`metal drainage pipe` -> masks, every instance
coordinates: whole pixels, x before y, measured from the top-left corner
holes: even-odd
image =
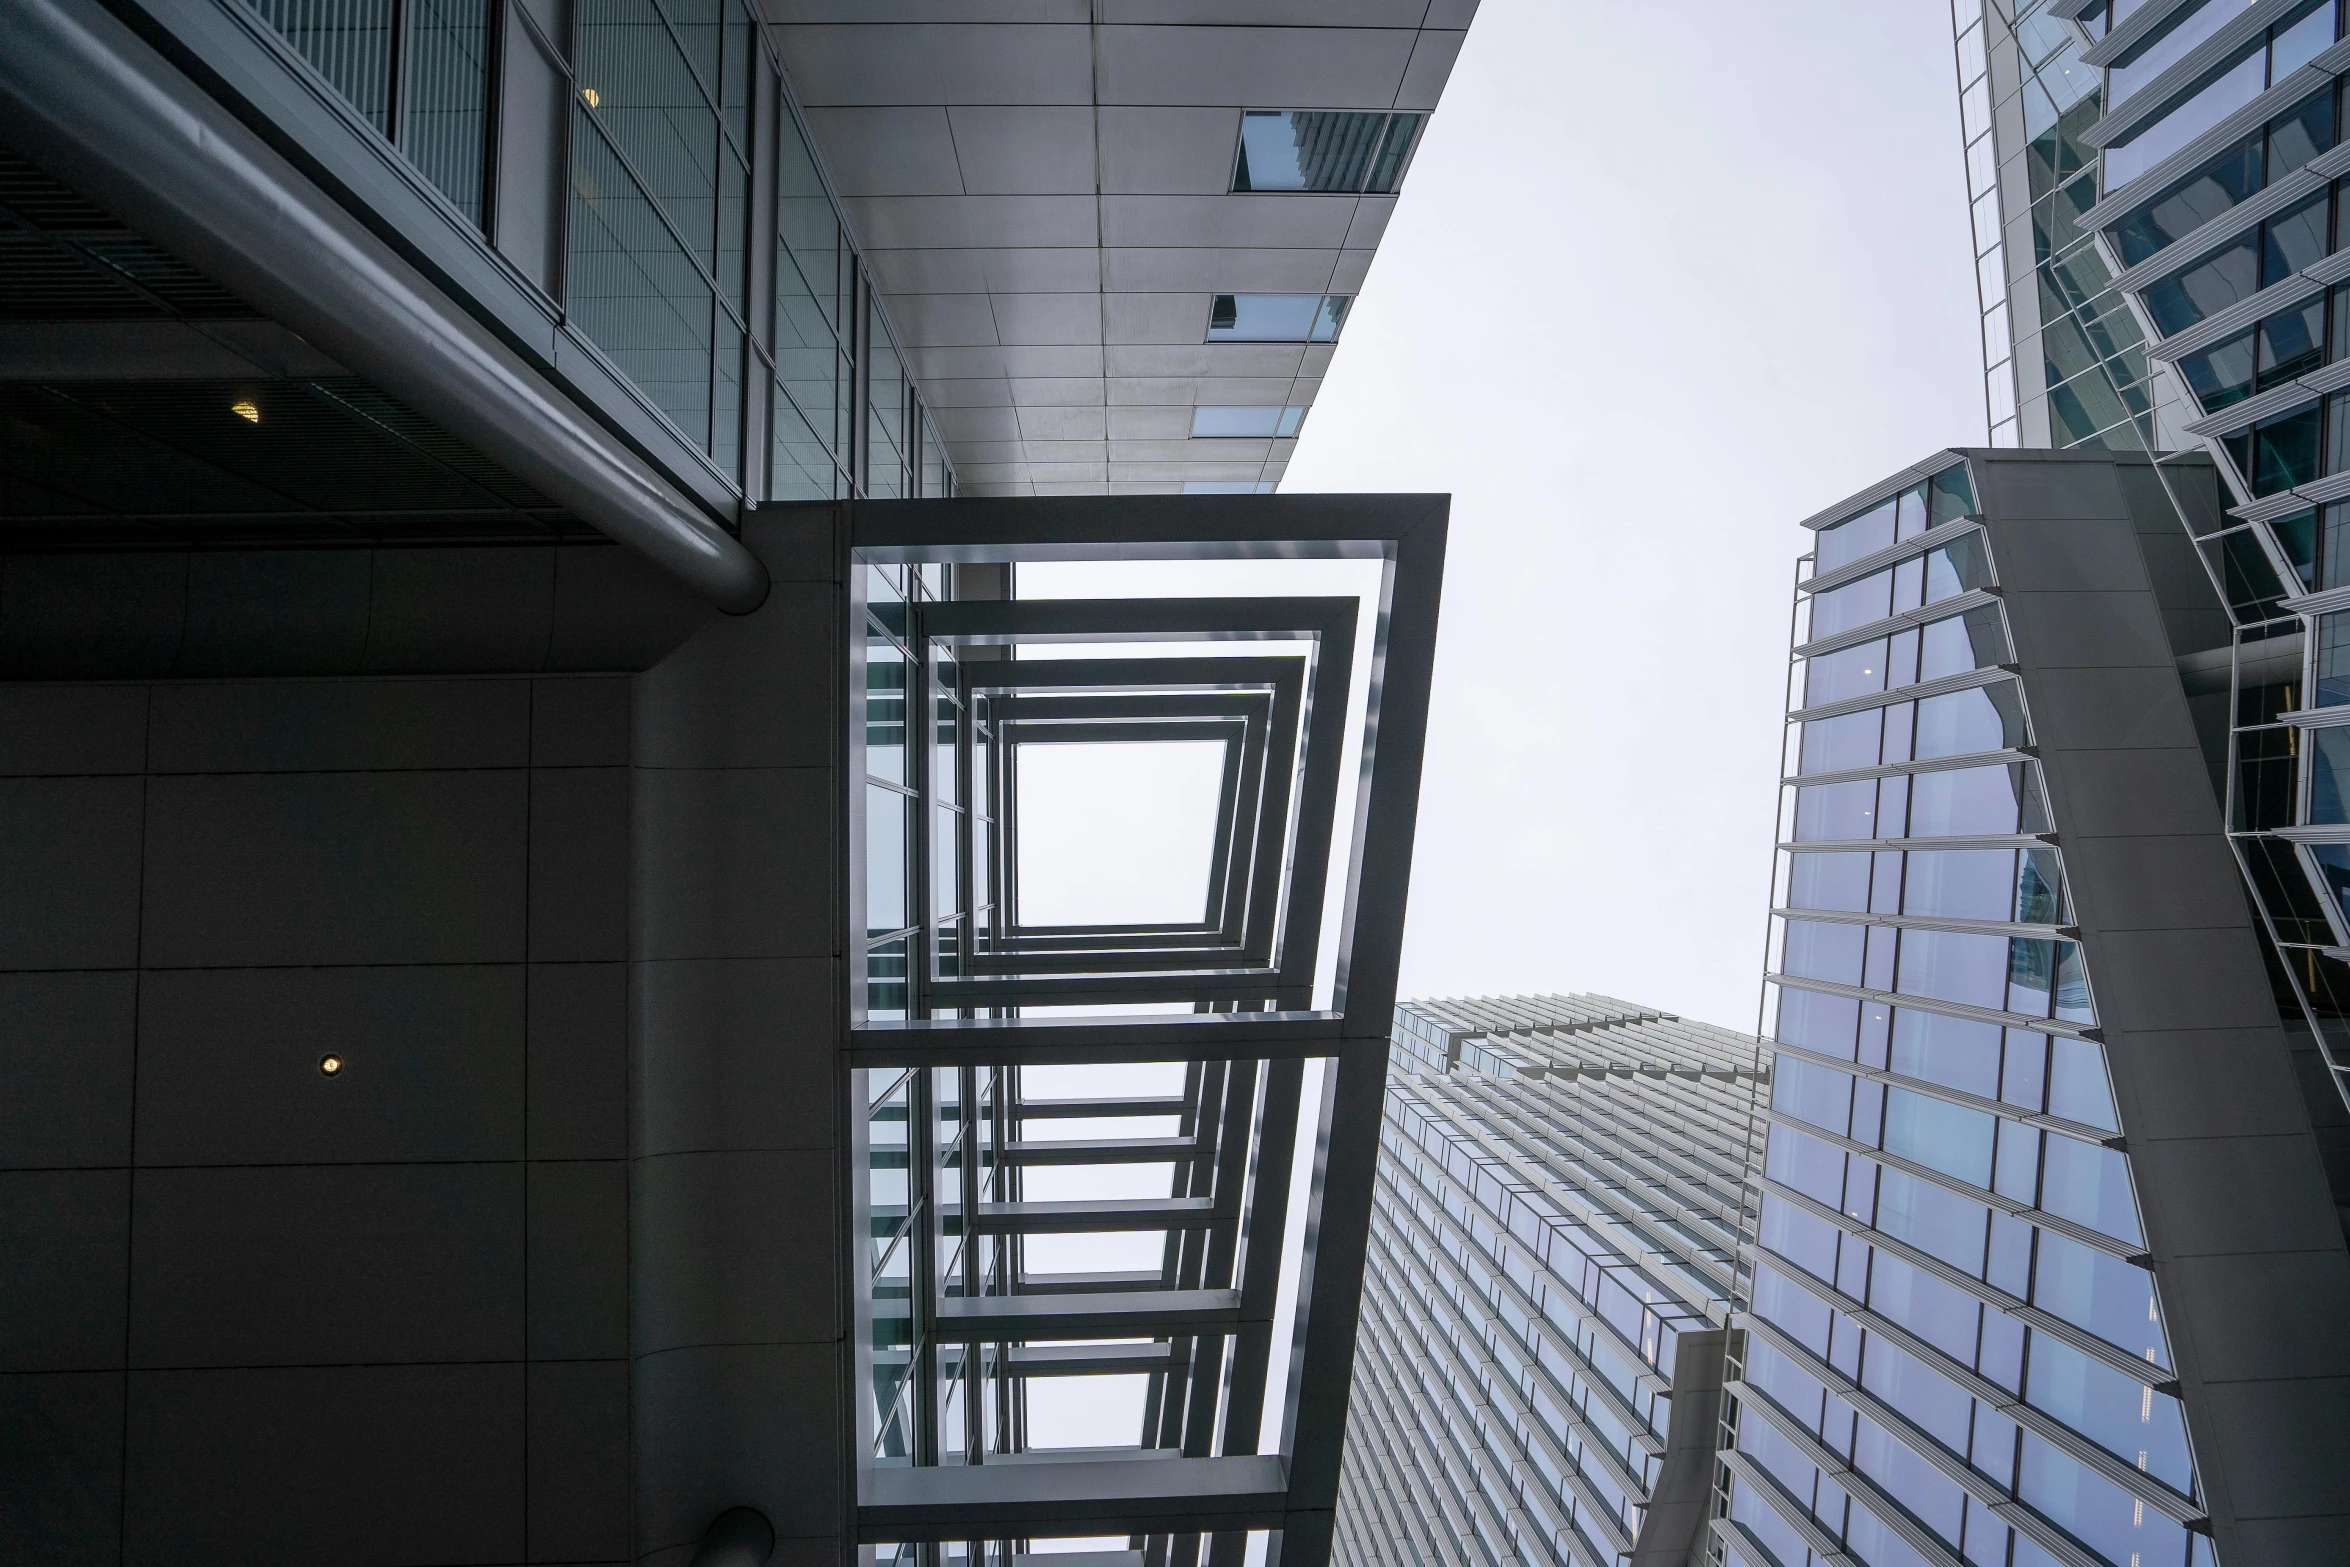
[[[765,599],[769,579],[757,558],[331,198],[94,0],[10,0],[0,7],[0,118],[15,148],[328,353],[473,445],[617,541],[638,551],[724,611],[747,614]]]

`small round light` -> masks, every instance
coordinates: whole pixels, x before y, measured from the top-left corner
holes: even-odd
[[[256,404],[251,399],[241,399],[231,404],[231,411],[248,422],[257,424],[260,420],[260,412]]]
[[[322,1074],[329,1077],[337,1075],[343,1070],[344,1064],[343,1060],[339,1055],[327,1054],[319,1061],[319,1069]]]
[[[589,107],[594,108],[600,106],[600,97],[597,91],[591,87],[581,88],[581,95]]]

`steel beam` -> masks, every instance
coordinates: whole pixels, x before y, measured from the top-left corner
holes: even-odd
[[[985,1343],[1142,1337],[1154,1334],[1190,1335],[1230,1328],[1239,1322],[1240,1292],[1227,1289],[1177,1289],[1064,1295],[951,1297],[940,1303],[931,1331],[938,1342]]]
[[[1278,1527],[1287,1490],[1285,1464],[1273,1456],[1145,1461],[1106,1460],[874,1469],[857,1516],[858,1536],[869,1543],[1005,1537],[1031,1539],[1227,1529],[1244,1530]]]
[[[980,1204],[971,1221],[973,1231],[984,1234],[1069,1234],[1204,1228],[1218,1220],[1210,1199],[1203,1197],[1175,1197],[1171,1198],[1039,1201]]]

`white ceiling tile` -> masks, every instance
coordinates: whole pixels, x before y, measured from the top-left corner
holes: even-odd
[[[1007,483],[1026,483],[1028,476],[1025,463],[1015,464],[974,464],[967,467],[958,464],[958,482],[971,485]]]
[[[759,0],[766,17],[779,26],[829,22],[862,24],[936,21],[940,11],[938,0]],[[954,11],[959,21],[1015,24],[1060,23],[1086,24],[1092,19],[1091,0],[957,0]]]
[[[1106,440],[1106,411],[1100,407],[1023,407],[1018,410],[1023,439],[1029,441]]]
[[[1351,195],[1225,195],[1211,196],[1104,197],[1101,224],[1104,244],[1114,247],[1159,247],[1336,248],[1345,243],[1358,199]]]
[[[974,194],[1095,193],[1098,184],[1095,171],[1093,110],[1087,106],[959,106],[948,112],[964,189]]]
[[[1104,250],[1107,287],[1114,292],[1154,293],[1327,292],[1334,266],[1344,253],[1327,249],[1158,248]]]
[[[1100,401],[1099,382],[1103,372],[1103,350],[1098,344],[1060,346],[1026,345],[1007,346],[1004,351],[1007,374],[1014,378],[1086,378],[1097,388],[1084,400]]]
[[[1250,462],[1186,462],[1156,461],[1119,463],[1115,471],[1121,479],[1175,481],[1197,480],[1248,481],[1260,478],[1261,464]]]
[[[1120,376],[1108,380],[1108,400],[1111,405],[1149,406],[1154,405],[1180,406],[1188,410],[1194,400],[1196,379],[1187,376],[1152,377]]]
[[[1097,496],[1111,493],[1108,483],[1102,480],[1075,481],[1071,482],[1049,481],[1040,479],[1034,486],[1034,493],[1039,496]]]
[[[933,402],[931,408],[932,418],[943,439],[952,442],[1009,442],[1018,440],[1017,416],[1009,406],[962,407],[942,406]]]
[[[1097,484],[1107,483],[1106,461],[1098,459],[1092,461],[1059,463],[1029,463],[1028,467],[1032,480],[1039,485],[1039,493],[1048,493],[1041,487],[1053,483],[1090,482]]]
[[[1012,401],[1010,383],[1003,379],[925,379],[921,382],[924,401],[935,410],[989,407],[1009,407]]]
[[[1343,239],[1346,248],[1368,250],[1377,247],[1392,214],[1396,197],[1361,197],[1352,222]]]
[[[1263,439],[1111,440],[1108,453],[1113,461],[1142,462],[1176,461],[1222,463],[1261,463],[1270,443]]]
[[[1211,300],[1207,294],[1111,294],[1103,298],[1104,330],[1109,343],[1198,344],[1205,338]]]
[[[1001,379],[1009,374],[1002,348],[959,346],[931,346],[914,343],[900,349],[909,371],[927,386],[932,380],[977,379]]]
[[[996,249],[980,252],[990,290],[1008,293],[1098,293],[1101,286],[1101,252],[1093,248],[1071,248],[1059,249]]]
[[[1090,104],[1094,97],[1091,29],[1085,25],[839,24],[788,24],[776,32],[787,73],[804,107],[897,104]]]
[[[1108,429],[1111,442],[1143,440],[1188,440],[1193,411],[1189,405],[1120,406],[1114,403],[1109,410]]]
[[[1102,190],[1122,194],[1220,194],[1229,191],[1237,150],[1240,114],[1237,108],[1147,107],[1105,106],[1098,110]]]
[[[1465,30],[1425,30],[1419,34],[1393,107],[1430,112],[1435,109],[1454,63],[1465,39]]]
[[[1033,494],[1033,487],[1025,484],[1001,483],[978,483],[966,478],[959,469],[957,477],[957,494],[976,498],[1025,496]]]
[[[1338,255],[1327,287],[1329,292],[1346,293],[1358,292],[1364,284],[1375,252],[1367,249],[1341,251]]]
[[[1024,445],[1016,440],[967,440],[948,435],[942,428],[941,437],[947,442],[959,471],[975,465],[1000,465],[1024,460],[1028,454]]]
[[[1280,406],[1300,401],[1293,395],[1294,377],[1254,378],[1228,377],[1202,377],[1195,382],[1197,401],[1203,405]]]
[[[809,108],[806,115],[836,189],[844,196],[951,195],[964,192],[946,110],[935,105],[887,107]]]
[[[1422,25],[1427,0],[1103,0],[1099,11],[1103,22],[1196,25],[1417,28]]]
[[[1113,477],[1109,485],[1110,493],[1116,495],[1170,495],[1183,493],[1180,481],[1163,480],[1155,481],[1140,481],[1114,477],[1120,470],[1113,464]]]
[[[886,296],[907,293],[985,293],[991,291],[986,260],[992,253],[983,249],[868,249],[863,253],[875,284]],[[1090,256],[1095,252],[1074,252]]]
[[[1046,408],[1059,406],[1100,408],[1105,403],[1103,381],[1099,378],[1041,377],[1037,378],[1015,378],[1010,382],[1015,403],[1023,407]]]
[[[1094,294],[1055,293],[1049,294],[999,293],[993,296],[995,327],[1000,340],[1007,344],[1048,346],[1097,344],[1102,338],[1102,297]]]
[[[980,294],[913,294],[893,296],[887,300],[887,314],[899,340],[927,345],[991,345],[997,342],[992,295]]]
[[[1106,369],[1111,376],[1193,377],[1215,375],[1294,376],[1300,363],[1304,346],[1280,344],[1204,343],[1192,345],[1114,345],[1105,349]]]
[[[1022,460],[1032,463],[1075,462],[1097,463],[1106,459],[1107,443],[1099,439],[1073,439],[1067,440],[1045,439],[1020,442]]]
[[[1095,200],[1081,196],[935,196],[850,198],[843,201],[852,229],[862,246],[881,248],[920,247],[1091,247],[1098,244]]]
[[[1115,104],[1321,108],[1384,108],[1392,105],[1417,35],[1410,29],[1331,28],[1106,26],[1099,29],[1099,102]],[[893,101],[936,101],[920,95],[902,95]]]

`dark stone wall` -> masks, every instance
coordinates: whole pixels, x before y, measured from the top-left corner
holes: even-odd
[[[615,1563],[631,1556],[626,1062],[630,681],[610,676],[0,685],[0,1560],[48,1563]]]

